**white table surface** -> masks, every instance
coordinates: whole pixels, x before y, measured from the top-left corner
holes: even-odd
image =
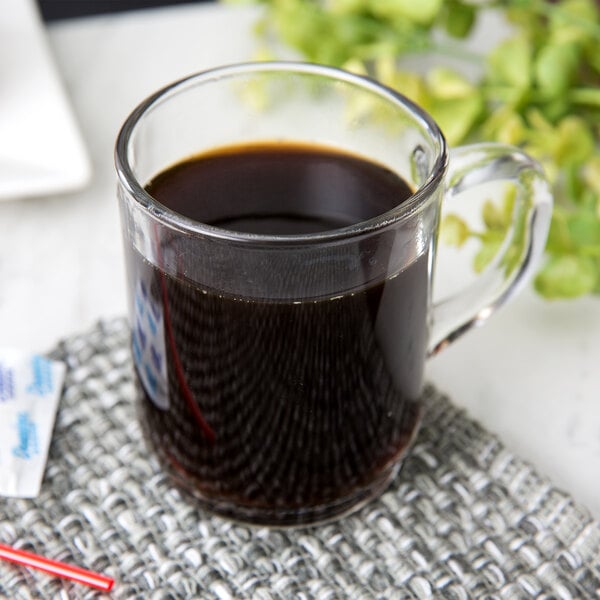
[[[176,78],[214,65],[249,60],[257,48],[251,30],[256,14],[253,9],[210,5],[190,5],[54,23],[48,27],[50,47],[78,120],[93,163],[93,181],[85,190],[76,193],[0,203],[0,344],[45,351],[61,337],[87,329],[99,318],[125,314],[125,290],[120,229],[113,169],[113,145],[119,127],[131,108],[150,92]],[[527,289],[481,328],[466,335],[428,363],[428,378],[488,429],[498,435],[508,448],[528,461],[600,518],[600,298],[548,303]]]

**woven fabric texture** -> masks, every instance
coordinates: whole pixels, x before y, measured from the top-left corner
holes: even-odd
[[[174,489],[144,445],[135,416],[131,361],[125,320],[105,321],[89,332],[62,342],[52,355],[68,363],[68,371],[41,493],[35,500],[0,499],[0,541],[115,577],[111,598],[321,599],[524,598],[564,599],[600,597],[600,525],[565,493],[559,490],[431,387],[425,391],[425,422],[398,478],[382,496],[353,515],[328,525],[288,530],[241,526],[205,513]],[[0,598],[102,598],[98,591],[6,563],[0,565]]]

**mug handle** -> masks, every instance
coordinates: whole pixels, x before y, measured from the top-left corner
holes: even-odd
[[[543,253],[551,220],[553,202],[550,187],[539,164],[517,147],[496,143],[484,143],[458,147],[450,151],[449,165],[447,175],[445,201],[450,201],[460,193],[477,185],[498,181],[504,181],[515,184],[516,192],[512,222],[499,251],[490,265],[466,288],[439,301],[433,302],[428,356],[434,355],[471,328],[482,324],[527,282]]]

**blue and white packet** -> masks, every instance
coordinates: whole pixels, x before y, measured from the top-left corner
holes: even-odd
[[[0,348],[0,496],[27,498],[36,497],[40,491],[56,414],[66,371],[66,364],[51,360],[38,354],[32,354],[9,348]]]
[[[165,410],[169,409],[168,379],[167,374],[164,319],[163,309],[161,303],[151,295],[143,281],[138,281],[135,292],[132,331],[132,340],[133,358],[136,365],[138,374],[149,397],[159,409]]]

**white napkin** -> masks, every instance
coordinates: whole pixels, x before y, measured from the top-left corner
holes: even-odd
[[[3,0],[0,12],[0,199],[10,199],[33,195],[45,195],[74,190],[83,186],[89,181],[91,171],[88,156],[52,59],[41,20],[33,0]]]

